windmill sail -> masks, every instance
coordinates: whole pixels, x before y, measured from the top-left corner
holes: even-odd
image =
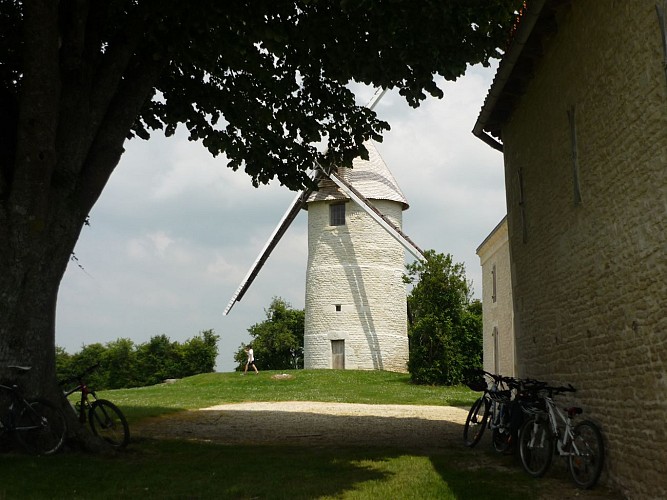
[[[306,189],[296,196],[276,227],[238,288],[233,295],[223,313],[223,315],[227,315],[230,311],[236,302],[240,301],[243,296],[254,280],[275,247],[305,204],[313,189]]]
[[[297,195],[281,219],[238,288],[231,298],[222,315],[227,315],[231,310],[236,302],[240,301],[256,277],[271,253],[296,217],[300,211],[313,196],[320,196],[311,189],[306,189]],[[340,174],[333,172],[326,173],[319,167],[316,173],[315,180],[329,179],[341,192],[357,204],[374,220],[418,260],[425,260],[424,252],[406,235],[377,209],[362,193],[348,182]],[[373,145],[372,150],[376,151]]]

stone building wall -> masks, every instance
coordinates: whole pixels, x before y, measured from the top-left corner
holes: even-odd
[[[512,294],[510,258],[507,222],[505,217],[479,247],[477,251],[482,269],[483,344],[483,370],[508,376],[515,376],[516,372],[514,348],[513,306]]]
[[[667,498],[667,245],[667,87],[660,27],[654,1],[576,0],[563,10],[558,19],[557,32],[544,40],[543,53],[523,96],[503,130],[509,229],[512,259],[517,361],[520,375],[546,379],[556,384],[571,383],[578,389],[573,399],[585,409],[585,415],[599,423],[605,436],[608,454],[603,478],[632,498]]]
[[[309,254],[306,281],[304,353],[305,368],[332,368],[332,341],[344,340],[346,369],[377,369],[406,372],[408,356],[406,288],[403,281],[405,254],[402,245],[395,240],[359,206],[349,200],[346,204],[346,224],[342,226],[329,226],[329,202],[321,201],[308,204]],[[392,201],[372,200],[373,204],[395,224],[401,228],[402,216],[402,204]]]

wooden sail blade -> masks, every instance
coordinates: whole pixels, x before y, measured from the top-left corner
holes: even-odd
[[[229,313],[236,302],[240,301],[256,277],[271,253],[303,207],[312,190],[308,189],[298,194],[294,199],[260,252],[257,258],[233,295],[223,313],[224,316]]]
[[[330,172],[329,177],[339,188],[342,191],[360,206],[382,227],[407,250],[416,258],[421,261],[426,260],[423,251],[406,235],[388,219],[374,206],[360,192],[334,172]]]
[[[367,105],[366,106],[368,109],[373,110],[377,104],[382,98],[386,93],[388,89],[378,88]]]

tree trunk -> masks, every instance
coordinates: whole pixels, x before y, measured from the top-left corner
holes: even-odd
[[[72,434],[78,432],[79,426],[75,416],[56,381],[55,370],[55,319],[58,288],[81,228],[71,216],[60,211],[49,213],[44,221],[16,211],[12,214],[2,209],[2,223],[0,227],[0,294],[2,305],[0,309],[0,375],[2,379],[16,381],[29,399],[43,397],[59,405],[65,411]],[[12,365],[31,366],[30,372],[19,375],[7,368]]]
[[[101,449],[79,423],[56,380],[55,365],[55,320],[58,289],[82,228],[122,154],[124,142],[145,103],[150,100],[159,73],[166,63],[152,52],[148,60],[142,40],[141,18],[128,23],[119,44],[103,53],[98,47],[84,48],[82,42],[96,39],[96,32],[81,33],[81,27],[96,26],[87,22],[87,3],[54,2],[50,0],[36,0],[23,3],[22,70],[18,95],[2,95],[3,109],[14,110],[1,116],[0,140],[4,142],[11,137],[14,142],[3,144],[0,157],[0,379],[17,381],[29,398],[43,397],[62,407],[67,415],[70,435],[88,442],[86,447]],[[11,365],[31,366],[31,370],[19,376],[7,369]]]

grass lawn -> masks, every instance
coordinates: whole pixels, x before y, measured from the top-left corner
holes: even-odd
[[[493,454],[486,440],[473,451],[462,446],[451,449],[440,448],[431,454],[418,454],[392,449],[294,447],[290,446],[233,446],[189,441],[134,439],[127,450],[110,457],[68,451],[51,457],[33,457],[10,453],[0,454],[3,480],[0,484],[0,499],[88,499],[158,498],[163,499],[229,498],[304,499],[412,499],[524,499],[536,498],[538,482],[527,477],[510,457]],[[237,373],[206,374],[152,387],[102,392],[97,395],[115,402],[126,414],[131,425],[145,418],[179,410],[199,408],[227,402],[306,400],[332,402],[469,406],[478,395],[464,387],[445,388],[411,385],[407,375],[386,372],[314,370],[289,371],[290,379],[272,379],[277,372],[263,372],[241,376]]]
[[[292,378],[278,379],[271,377],[282,372],[261,371],[259,375],[251,374],[242,377],[239,373],[213,373],[194,376],[168,384],[98,393],[98,397],[110,399],[123,409],[129,421],[172,411],[201,408],[223,403],[234,403],[250,401],[309,401],[386,404],[440,405],[469,407],[479,395],[464,386],[448,387],[414,385],[410,383],[409,375],[390,372],[341,370],[297,370],[286,372]]]

